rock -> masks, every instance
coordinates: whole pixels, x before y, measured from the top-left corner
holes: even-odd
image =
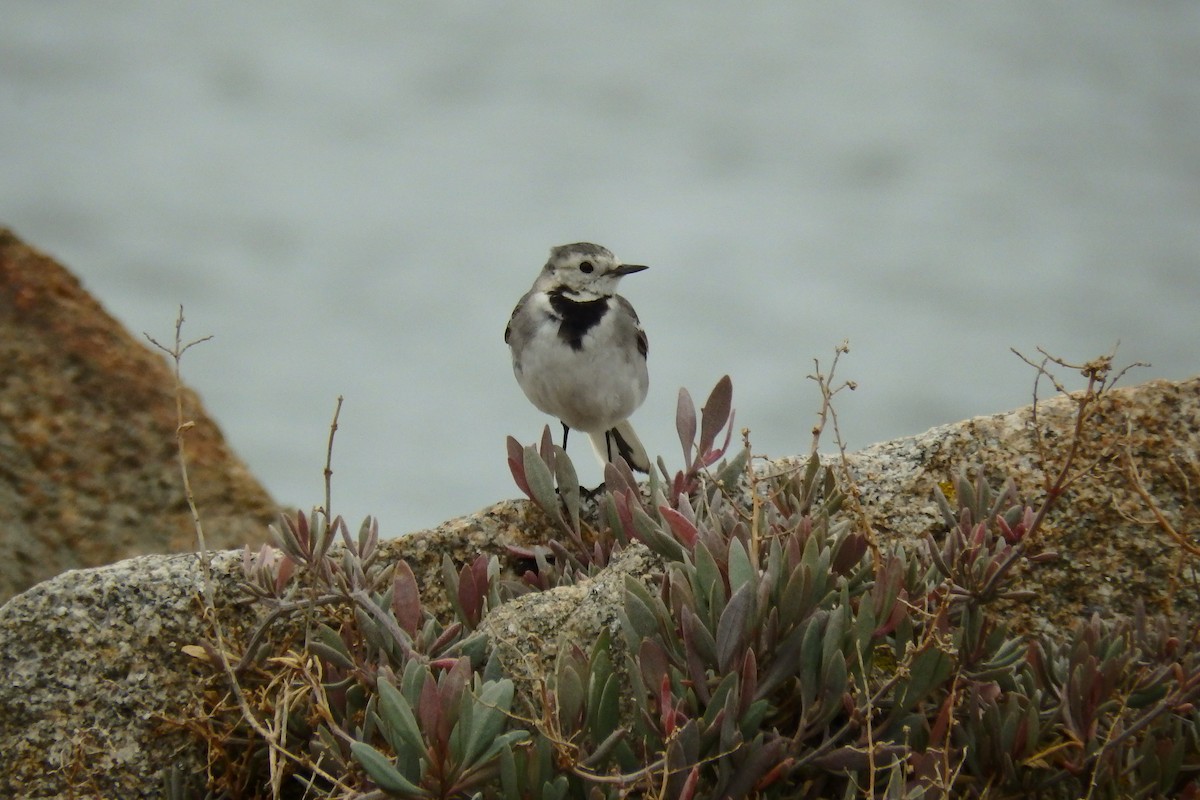
[[[21,242],[13,232],[0,228],[0,425],[0,548],[7,555],[0,563],[0,600],[66,569],[99,565],[135,555],[193,550],[195,537],[180,481],[176,454],[174,376],[163,356],[123,329],[61,264]],[[197,503],[203,512],[209,547],[228,547],[265,540],[266,524],[275,514],[275,503],[227,445],[216,425],[204,412],[194,391],[184,390],[185,416],[196,424],[187,434],[190,476]]]
[[[204,767],[205,752],[185,731],[187,716],[200,706],[200,671],[180,648],[212,637],[203,616],[201,574],[194,556],[154,556],[57,577],[8,602],[0,616],[0,749],[8,761],[0,770],[0,795],[61,796],[147,797],[160,794],[162,768],[178,760],[187,772]],[[1197,559],[1181,555],[1196,543],[1200,470],[1200,377],[1180,382],[1157,381],[1109,393],[1089,422],[1076,464],[1095,467],[1074,482],[1050,518],[1037,546],[1060,553],[1057,561],[1023,569],[1018,587],[1038,589],[1038,598],[1012,610],[1015,623],[1024,630],[1060,630],[1083,615],[1127,615],[1138,600],[1187,620],[1200,619],[1196,594],[1172,590],[1189,579]],[[1067,451],[1074,410],[1070,399],[1057,398],[1038,404],[1037,421],[1046,456],[1038,454],[1030,408],[937,428],[919,436],[878,445],[847,457],[859,487],[863,518],[869,521],[880,543],[920,541],[927,532],[942,533],[931,491],[967,463],[984,464],[993,483],[1011,475],[1028,501],[1040,500],[1043,462],[1053,471]],[[631,547],[590,582],[520,598],[493,611],[484,623],[514,677],[537,681],[538,671],[551,663],[548,640],[560,632],[586,647],[604,627],[613,627],[622,581],[662,568],[644,548]],[[445,608],[438,567],[445,552],[460,564],[483,552],[510,558],[505,547],[543,540],[551,534],[545,517],[528,503],[506,502],[469,517],[382,544],[381,560],[409,559],[428,606]],[[214,560],[217,618],[236,641],[256,612],[237,601],[237,554],[225,553]],[[1127,457],[1165,522],[1148,513],[1123,462]],[[763,466],[773,471],[796,466],[802,460],[786,459]]]
[[[181,648],[204,638],[203,579],[195,554],[145,556],[101,568],[69,571],[31,589],[0,608],[0,674],[4,675],[0,713],[0,736],[5,754],[0,772],[0,796],[48,798],[55,797],[135,798],[160,796],[161,770],[179,759],[192,772],[203,768],[204,749],[186,727],[186,716],[198,709],[199,688],[210,671],[183,654]],[[215,560],[214,573],[222,597],[231,598],[240,569],[238,553],[224,553]],[[229,624],[231,614],[222,614],[222,622]]]
[[[497,652],[507,675],[513,678],[525,697],[541,697],[540,688],[548,675],[552,674],[559,646],[564,642],[578,643],[586,652],[603,630],[608,629],[617,652],[624,652],[618,610],[623,602],[626,575],[642,579],[663,567],[661,559],[640,543],[634,543],[613,558],[612,562],[591,581],[548,591],[529,593],[504,604],[487,615],[479,628],[489,636],[490,644]],[[528,715],[540,714],[540,707],[534,704]],[[619,670],[623,670],[622,658],[613,658]]]
[[[99,568],[69,571],[31,588],[0,608],[0,797],[46,798],[63,796],[130,799],[161,796],[162,771],[177,763],[185,775],[204,771],[206,752],[188,724],[204,705],[203,688],[214,672],[183,652],[183,647],[215,639],[205,609],[203,572],[196,554],[144,556]],[[408,560],[422,586],[423,601],[437,612],[449,608],[440,588],[440,568],[443,552],[462,563],[484,552],[506,557],[505,545],[527,545],[545,533],[546,518],[530,504],[508,502],[430,530],[380,543],[382,561]],[[237,587],[243,574],[241,552],[214,553],[212,569],[218,621],[228,638],[240,640],[262,612],[247,605]]]
[[[1129,617],[1139,601],[1152,613],[1163,613],[1185,620],[1200,620],[1200,593],[1179,586],[1194,586],[1200,540],[1200,382],[1200,376],[1177,382],[1158,380],[1104,393],[1087,422],[1070,473],[1079,475],[1055,505],[1033,550],[1057,552],[1059,558],[1027,567],[1019,580],[1021,587],[1036,590],[1037,598],[1008,609],[1010,625],[1017,631],[1059,635],[1077,621],[1098,614],[1103,618]],[[964,465],[982,465],[993,487],[1012,477],[1024,502],[1036,508],[1044,500],[1047,484],[1065,464],[1077,409],[1072,398],[1056,396],[1033,406],[935,428],[923,434],[869,447],[849,457],[850,468],[862,493],[861,500],[880,541],[917,541],[929,534],[941,535],[945,529],[932,498],[935,485],[950,480]],[[1158,520],[1141,497],[1130,466],[1163,518],[1187,544],[1183,545]],[[1192,548],[1191,559],[1183,558],[1186,545]]]

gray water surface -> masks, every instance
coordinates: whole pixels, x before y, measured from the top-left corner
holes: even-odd
[[[354,519],[376,513],[386,535],[397,535],[517,494],[505,469],[505,435],[533,441],[546,420],[523,399],[501,336],[511,308],[555,244],[590,239],[652,269],[623,282],[650,335],[651,396],[634,418],[649,448],[678,463],[672,416],[680,385],[700,400],[723,372],[733,375],[738,425],[750,427],[757,452],[780,455],[806,451],[819,395],[805,376],[845,337],[853,349],[841,368],[860,388],[840,397],[841,428],[852,448],[1029,402],[1034,374],[1008,347],[1084,360],[1121,343],[1117,360],[1153,362],[1130,381],[1200,372],[1200,4],[1090,2],[974,4],[690,3],[179,3],[4,0],[0,41],[0,222],[64,261],[130,330],[169,337],[178,303],[186,306],[187,332],[216,338],[188,354],[183,369],[235,447],[281,502],[320,504],[327,428],[338,394],[346,396],[335,453],[334,509]],[[583,446],[572,448],[587,484],[600,472]]]

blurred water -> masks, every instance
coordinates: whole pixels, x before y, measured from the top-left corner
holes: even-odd
[[[374,512],[393,536],[516,494],[504,464],[504,435],[533,440],[545,421],[516,388],[501,335],[511,309],[554,244],[591,239],[653,269],[622,284],[650,332],[652,393],[635,420],[648,446],[674,462],[673,408],[680,385],[700,399],[723,372],[733,374],[739,425],[750,426],[757,451],[778,455],[806,450],[818,394],[805,376],[844,337],[853,345],[842,371],[860,387],[841,401],[841,427],[852,448],[1029,401],[1033,375],[1007,348],[1089,358],[1121,340],[1120,359],[1154,362],[1134,380],[1196,374],[1200,288],[1200,5],[1090,2],[977,4],[593,3],[554,7],[539,3],[111,2],[3,0],[0,58],[0,222],[62,259],[131,330],[169,336],[177,303],[185,304],[189,332],[216,338],[189,354],[183,368],[236,448],[281,502],[320,503],[325,437],[337,394],[346,396],[335,453],[334,509],[354,518]],[[585,483],[599,474],[580,447]]]

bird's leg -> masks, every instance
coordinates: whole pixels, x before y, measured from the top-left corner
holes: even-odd
[[[563,431],[562,448],[565,453],[567,446],[567,441],[570,428],[564,421],[562,424]]]
[[[595,498],[606,490],[606,482],[602,481],[598,486],[590,490],[584,489],[582,494],[590,500]],[[605,432],[605,446],[607,461],[612,463],[612,431],[610,430]]]

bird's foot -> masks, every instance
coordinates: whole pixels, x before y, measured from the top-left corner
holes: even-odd
[[[600,495],[604,494],[607,490],[605,481],[601,483],[591,490],[581,486],[581,494],[583,498],[589,501],[597,500]]]

